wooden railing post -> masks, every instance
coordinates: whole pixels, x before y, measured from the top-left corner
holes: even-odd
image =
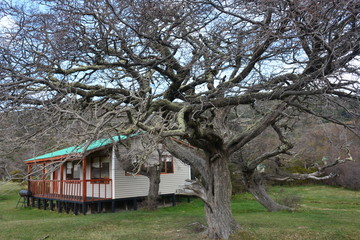
[[[42,173],[42,180],[43,184],[42,185],[42,195],[45,195],[45,188],[46,190],[45,181],[45,164],[43,164]]]
[[[59,185],[60,189],[60,199],[64,198],[63,197],[63,175],[64,169],[64,165],[63,163],[60,167],[60,187]]]
[[[87,163],[86,158],[84,158],[83,161],[83,190],[82,188],[83,192],[82,190],[83,199],[82,199],[84,203],[86,201],[87,189],[86,173]]]

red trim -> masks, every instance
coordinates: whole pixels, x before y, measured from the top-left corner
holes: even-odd
[[[55,180],[59,180],[58,177],[58,170],[60,169],[55,169],[57,170],[53,171],[53,178],[51,179]],[[54,192],[59,192],[59,188],[58,184],[52,184],[52,185]]]
[[[53,157],[40,159],[31,160],[27,161],[25,160],[24,162],[25,164],[38,163],[46,161],[51,161],[56,160],[58,161],[66,159],[68,161],[77,160],[81,160],[82,153],[76,153],[74,154],[67,154]],[[108,148],[109,148],[109,145],[105,145],[107,146],[104,146],[89,150],[85,152],[86,157],[87,156],[92,153],[98,151]],[[72,158],[73,157],[75,158]]]
[[[87,190],[86,173],[86,171],[87,161],[85,157],[83,160],[83,181],[84,179],[83,184],[83,201],[85,201],[86,200]]]
[[[191,145],[176,138],[172,137],[171,138],[172,140],[186,146],[193,149],[195,149],[197,148]]]
[[[46,162],[49,161],[61,161],[65,159],[68,161],[78,160],[82,159],[79,156],[75,155],[60,155],[62,156],[50,157],[52,158],[37,159],[28,161],[24,161],[25,164],[40,163]],[[75,158],[72,158],[73,157]]]
[[[63,163],[60,167],[60,198],[64,197],[63,196],[63,186],[62,181],[63,183],[64,169],[64,165]]]
[[[45,164],[43,164],[42,169],[42,180],[45,180],[46,169],[45,168]]]

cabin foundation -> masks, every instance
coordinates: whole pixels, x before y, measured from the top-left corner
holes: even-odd
[[[75,215],[79,215],[79,208],[82,215],[90,214],[111,212],[113,213],[121,211],[128,211],[133,210],[135,211],[141,208],[141,204],[145,199],[145,197],[139,197],[119,199],[104,200],[83,202],[77,201],[70,201],[58,199],[54,199],[34,197],[30,197],[30,202],[29,207],[35,207],[35,202],[38,209],[54,211],[61,213],[65,212],[66,214],[72,213]],[[189,197],[177,196],[173,194],[160,195],[159,206],[176,206],[178,202],[190,202]]]

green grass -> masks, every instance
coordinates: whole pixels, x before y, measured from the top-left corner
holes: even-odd
[[[205,223],[203,205],[201,201],[196,200],[189,203],[182,203],[174,207],[162,208],[155,212],[142,210],[136,211],[73,216],[75,215],[27,208],[15,209],[18,198],[17,193],[21,187],[17,184],[11,183],[4,184],[0,183],[0,239],[29,239],[33,240],[48,239],[119,239],[123,240],[130,239],[203,239],[202,235],[192,223],[198,222]],[[318,239],[330,240],[345,239],[360,239],[360,192],[325,186],[301,186],[299,187],[275,187],[270,189],[271,194],[276,198],[284,194],[295,195],[302,197],[298,210],[292,213],[288,212],[282,212],[272,213],[268,212],[248,194],[243,194],[235,196],[232,204],[234,216],[242,226],[242,230],[230,239]]]

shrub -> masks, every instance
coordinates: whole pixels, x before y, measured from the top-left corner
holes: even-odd
[[[337,176],[331,179],[325,180],[324,183],[329,185],[345,187],[346,188],[356,190],[360,190],[360,161],[349,161],[342,163],[330,168],[326,169],[326,174],[335,173]]]
[[[284,192],[286,191],[282,188],[279,193],[277,197],[276,196],[276,201],[280,204],[293,208],[294,208],[298,207],[300,202],[302,198],[301,196],[295,193]]]

